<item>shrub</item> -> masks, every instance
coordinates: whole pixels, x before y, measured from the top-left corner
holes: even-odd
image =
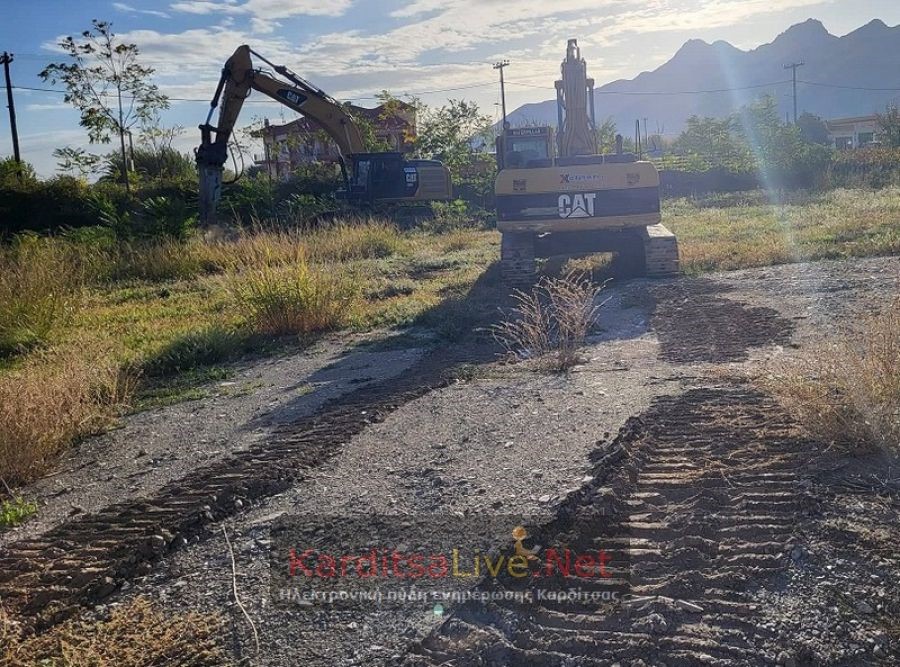
[[[69,246],[56,240],[27,235],[17,238],[13,245],[0,251],[0,355],[5,355],[45,343],[53,329],[66,321],[79,305],[82,271],[77,259]]]
[[[850,448],[878,448],[900,455],[900,336],[900,299],[882,313],[866,319],[858,331],[847,333],[836,342],[823,344],[800,358],[784,363],[761,381],[810,434],[827,442]]]
[[[136,383],[134,371],[123,370],[108,353],[87,354],[83,350],[51,353],[42,353],[30,359],[22,367],[0,377],[0,476],[13,485],[34,479],[51,466],[57,454],[74,441],[108,426],[129,401]]]
[[[304,260],[293,265],[282,267],[265,266],[259,269],[250,270],[232,279],[231,289],[237,303],[255,332],[272,335],[303,334],[336,328],[346,320],[353,306],[357,291],[351,279],[336,267],[311,268]]]
[[[213,326],[197,331],[190,331],[177,338],[142,365],[147,375],[158,377],[170,375],[218,363],[234,356],[240,348],[242,342],[236,333],[220,326]]]
[[[494,338],[514,357],[539,360],[542,365],[557,370],[566,370],[579,362],[578,350],[583,346],[587,334],[595,322],[600,305],[595,302],[604,285],[595,284],[581,274],[571,272],[560,278],[543,277],[531,292],[515,291],[513,295],[516,305],[507,319],[493,327]]]
[[[26,500],[19,496],[13,496],[11,499],[0,501],[0,529],[16,526],[22,523],[29,517],[37,512],[37,504]]]
[[[152,665],[178,665],[182,667],[211,667],[231,664],[219,640],[223,630],[221,620],[214,616],[194,613],[172,615],[158,610],[146,598],[138,598],[113,610],[107,620],[71,620],[56,626],[44,634],[26,637],[17,623],[0,608],[0,663],[8,667],[23,667],[35,665],[66,667],[113,665],[120,667],[148,667]]]

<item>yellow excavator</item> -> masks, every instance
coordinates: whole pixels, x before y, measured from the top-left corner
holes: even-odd
[[[221,194],[224,168],[228,155],[228,144],[244,101],[253,90],[259,91],[318,124],[338,146],[341,156],[340,162],[345,189],[338,193],[339,197],[353,203],[366,205],[388,203],[446,200],[451,197],[452,187],[449,170],[437,160],[407,160],[401,152],[367,152],[357,123],[345,107],[322,90],[297,75],[286,67],[272,63],[246,45],[241,45],[225,63],[205,124],[201,125],[201,144],[195,152],[199,173],[201,223],[208,224],[215,222],[216,207]],[[254,67],[251,54],[273,69],[272,73]],[[211,126],[212,115],[222,101],[217,126]],[[274,75],[279,75],[288,81],[280,80]]]
[[[562,78],[556,82],[558,118],[558,132],[549,127],[504,128],[497,142],[498,175],[495,186],[498,228],[501,233],[501,272],[506,284],[527,285],[535,280],[536,258],[563,255],[581,255],[599,252],[613,252],[619,254],[626,273],[653,276],[671,275],[680,272],[676,237],[661,225],[659,175],[654,165],[622,150],[621,137],[617,137],[617,153],[599,155],[595,126],[594,81],[587,77],[587,66],[575,39],[568,40],[566,57],[561,66]]]

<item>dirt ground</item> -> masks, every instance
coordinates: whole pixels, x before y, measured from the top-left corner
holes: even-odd
[[[211,397],[134,415],[116,432],[87,443],[28,492],[42,504],[39,518],[0,537],[0,596],[39,625],[51,624],[82,604],[99,615],[137,595],[149,596],[168,610],[222,611],[230,621],[227,642],[236,659],[262,665],[852,665],[891,664],[900,658],[900,501],[900,471],[878,457],[849,459],[803,437],[776,405],[745,381],[748,373],[771,360],[817,344],[900,293],[900,257],[779,266],[665,281],[633,280],[610,288],[582,364],[563,376],[499,362],[481,334],[454,345],[359,345],[353,339],[331,340],[306,353],[244,367]],[[368,604],[341,606],[278,601],[272,571],[286,565],[278,528],[288,521],[335,550],[344,522],[374,517],[426,526],[417,538],[434,545],[452,545],[441,520],[467,527],[485,550],[511,542],[499,517],[520,517],[549,543],[590,544],[627,537],[630,572],[627,597],[610,607],[570,607],[558,602],[409,603],[381,608]],[[474,578],[454,583],[459,590],[485,590],[510,584]],[[234,602],[235,584],[252,625]],[[616,521],[593,522],[599,510]]]

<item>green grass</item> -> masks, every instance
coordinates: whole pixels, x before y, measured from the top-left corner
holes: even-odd
[[[794,193],[782,203],[770,204],[763,193],[737,193],[696,200],[680,199],[664,202],[663,223],[677,235],[683,270],[688,274],[762,266],[800,261],[897,254],[900,250],[900,188],[892,187],[877,191],[839,190],[813,194]]]
[[[24,500],[22,497],[17,496],[12,499],[0,502],[0,530],[20,525],[31,516],[36,513],[38,508],[36,503]]]
[[[27,416],[45,411],[50,397],[71,396],[74,405],[90,394],[91,366],[139,370],[138,409],[205,397],[204,385],[219,379],[227,364],[246,354],[263,355],[301,344],[322,331],[338,328],[361,332],[414,325],[428,329],[447,342],[456,340],[497,304],[480,287],[492,287],[489,268],[498,259],[500,236],[494,231],[456,228],[441,234],[401,230],[381,220],[359,225],[337,224],[317,230],[262,230],[222,239],[120,246],[71,238],[33,239],[0,249],[0,383],[9,396],[24,395],[19,387],[28,387],[27,400],[35,405],[0,412],[0,433],[6,426],[2,420],[16,418],[16,433],[27,434],[43,425]],[[900,187],[877,191],[839,190],[818,194],[794,194],[773,206],[760,191],[664,202],[663,222],[677,234],[685,273],[691,274],[804,260],[899,253],[900,247]],[[21,480],[45,471],[66,438],[82,437],[87,429],[72,426],[43,441],[40,461],[16,463]],[[64,385],[64,374],[42,367],[61,357],[81,370],[85,382],[57,392],[48,382]],[[76,423],[110,423],[113,404],[101,401],[98,409]]]

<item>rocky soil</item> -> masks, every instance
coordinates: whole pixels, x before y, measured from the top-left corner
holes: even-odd
[[[566,375],[547,375],[526,366],[500,363],[479,337],[427,352],[421,347],[341,353],[341,344],[243,369],[213,397],[134,416],[120,431],[89,443],[32,491],[42,503],[40,519],[2,537],[0,595],[46,625],[83,605],[99,615],[135,595],[148,595],[170,610],[222,611],[230,619],[228,641],[236,659],[267,665],[477,664],[488,665],[888,664],[899,657],[898,471],[884,460],[843,457],[803,438],[772,401],[744,382],[749,369],[818,342],[900,293],[900,259],[882,258],[773,267],[667,281],[634,280],[612,288],[582,364]],[[272,528],[291,518],[337,527],[349,517],[451,517],[480,526],[484,548],[506,548],[511,537],[488,518],[520,516],[549,542],[610,539],[610,534],[570,528],[602,507],[616,515],[634,551],[628,601],[609,609],[484,603],[329,606],[279,602],[270,586],[272,569],[286,567],[286,555]],[[450,545],[437,520],[416,539],[445,548]],[[260,639],[233,601],[234,582]],[[456,587],[476,590],[496,583],[472,578]],[[234,576],[223,530],[229,536],[236,565]]]

